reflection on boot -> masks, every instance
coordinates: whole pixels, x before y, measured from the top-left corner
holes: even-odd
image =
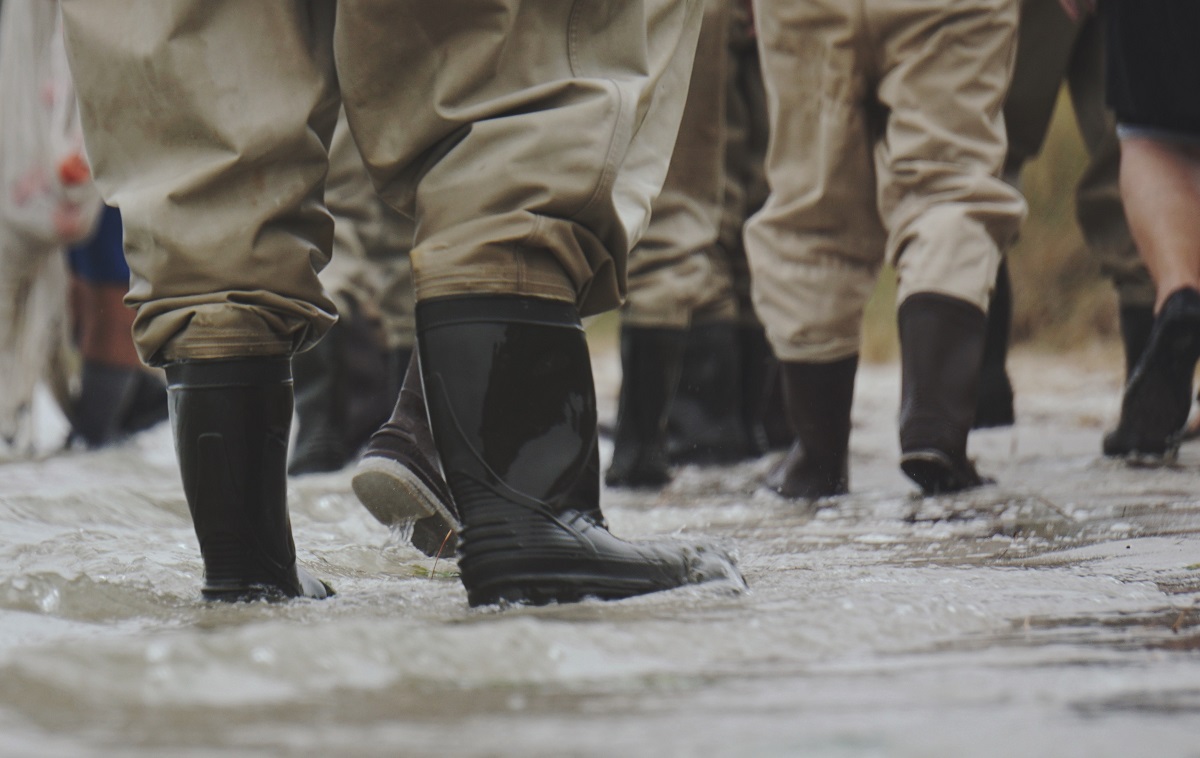
[[[439,299],[417,304],[418,344],[431,424],[446,477],[464,524],[460,539],[459,566],[470,604],[575,602],[587,597],[617,599],[717,579],[743,582],[725,551],[673,540],[639,543],[621,541],[607,531],[600,513],[595,394],[586,340],[573,304],[522,297],[467,297]]]

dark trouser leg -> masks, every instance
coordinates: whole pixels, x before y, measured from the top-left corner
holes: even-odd
[[[463,521],[459,552],[460,573],[471,605],[510,602],[568,602],[590,597],[617,599],[738,574],[724,555],[675,542],[645,544],[624,542],[610,535],[600,517],[595,395],[585,336],[573,305],[550,300],[499,296],[434,299],[417,304],[418,346],[430,420],[446,478]]]
[[[289,358],[278,357],[219,361],[182,362],[167,365],[169,407],[185,494],[205,565],[204,598],[216,600],[241,600],[290,597],[324,598],[333,591],[297,566],[285,493],[287,449],[293,406]]]

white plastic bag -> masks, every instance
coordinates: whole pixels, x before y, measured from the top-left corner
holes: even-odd
[[[92,182],[84,153],[82,133],[61,30],[59,3],[55,0],[6,0],[0,8],[0,222],[9,233],[36,242],[52,243],[58,246],[82,240],[94,230],[102,203]]]
[[[87,169],[74,93],[66,59],[57,0],[4,0],[0,8],[0,389],[0,459],[7,453],[26,455],[35,452],[38,420],[31,417],[36,386],[42,381],[56,387],[64,381],[60,356],[71,346],[67,329],[67,276],[64,247],[93,233],[102,204]]]

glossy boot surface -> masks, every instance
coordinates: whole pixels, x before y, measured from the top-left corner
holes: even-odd
[[[814,499],[848,493],[848,447],[851,425],[851,410],[858,359],[856,355],[837,361],[825,363],[782,362],[784,396],[789,420],[796,433],[796,438],[789,452],[768,476],[767,485],[784,497],[796,499]]]
[[[1154,458],[1173,456],[1177,451],[1192,402],[1192,384],[1195,367],[1200,355],[1200,293],[1192,289],[1180,289],[1169,297],[1155,320],[1146,345],[1125,387],[1119,426],[1104,439],[1104,453],[1111,456],[1143,456]]]
[[[724,552],[671,540],[652,543],[625,542],[608,533],[600,513],[595,394],[586,340],[573,304],[522,297],[464,297],[418,303],[417,320],[422,373],[431,423],[446,477],[463,521],[459,550],[459,566],[470,604],[575,602],[587,597],[618,599],[721,578],[742,580]]]
[[[623,325],[620,338],[621,350],[622,379],[612,461],[605,477],[606,484],[612,487],[655,488],[665,486],[671,479],[666,444],[668,413],[679,384],[687,332],[681,329],[639,327]]]
[[[986,318],[982,310],[967,301],[936,293],[921,292],[907,297],[898,310],[902,365],[902,381],[900,419],[901,469],[928,494],[948,493],[980,486],[990,481],[980,476],[966,454],[967,438],[975,413]]]
[[[372,436],[352,480],[352,486],[359,500],[381,523],[391,526],[412,522],[412,545],[431,557],[453,556],[457,545],[457,534],[461,527],[451,495],[443,477],[429,424],[417,356],[413,353],[392,416]]]
[[[293,405],[289,359],[280,358],[184,362],[167,365],[169,407],[184,490],[205,565],[204,598],[233,601],[303,597],[324,598],[333,590],[297,567],[286,498],[287,449]]]

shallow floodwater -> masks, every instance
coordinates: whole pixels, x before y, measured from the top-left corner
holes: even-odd
[[[685,535],[734,547],[750,590],[715,584],[619,602],[533,609],[469,610],[452,561],[426,559],[366,514],[349,491],[350,472],[293,479],[290,494],[299,558],[340,593],[331,600],[225,606],[198,601],[201,564],[177,478],[169,430],[160,426],[116,449],[0,463],[0,755],[323,755],[1182,756],[1200,756],[1200,443],[1185,447],[1176,466],[1138,470],[1098,456],[1101,432],[1117,415],[1120,368],[1025,355],[1014,361],[1018,426],[973,435],[972,452],[1000,484],[963,496],[920,500],[896,467],[897,366],[865,366],[858,381],[851,469],[852,494],[814,508],[781,500],[755,486],[774,458],[717,469],[686,468],[663,493],[605,492],[605,511],[619,536]],[[614,367],[611,359],[597,363],[605,414],[611,415]]]

